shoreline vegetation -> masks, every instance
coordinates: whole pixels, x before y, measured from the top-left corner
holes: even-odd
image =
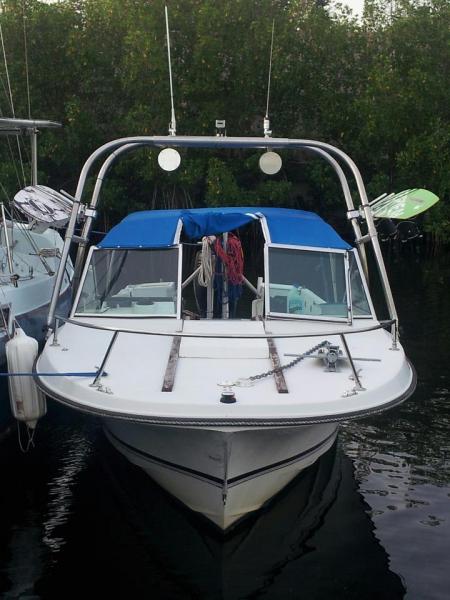
[[[166,2],[170,12],[171,50],[178,135],[214,135],[215,119],[226,119],[227,135],[261,135],[265,111],[272,21],[275,25],[270,106],[270,116],[274,137],[316,138],[334,144],[349,154],[360,167],[370,197],[411,187],[424,187],[439,195],[441,202],[421,218],[421,227],[433,249],[450,244],[450,43],[450,3],[446,0],[366,0],[364,15],[358,19],[348,8],[320,0],[61,0],[51,3],[34,0],[1,0],[0,17],[7,64],[1,59],[0,109],[3,117],[13,115],[7,84],[9,74],[15,115],[62,121],[63,130],[45,132],[39,139],[39,182],[74,193],[81,165],[96,147],[112,139],[130,135],[166,135],[170,118],[170,102],[164,15]],[[341,208],[340,190],[331,170],[320,161],[302,153],[286,155],[281,173],[270,179],[257,169],[259,154],[236,152],[222,153],[189,151],[176,172],[169,174],[159,171],[155,152],[144,148],[124,158],[113,167],[101,201],[99,227],[109,228],[131,209],[140,209],[245,204],[280,205],[315,210]],[[0,145],[0,179],[3,201],[29,182],[28,140],[22,140],[23,175],[16,146],[4,140]],[[30,85],[28,102],[27,67]]]

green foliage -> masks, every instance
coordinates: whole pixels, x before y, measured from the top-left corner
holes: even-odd
[[[206,192],[206,202],[207,206],[212,206],[244,204],[243,195],[232,172],[225,162],[217,158],[210,158],[208,165]]]
[[[441,196],[441,206],[427,214],[424,225],[437,241],[450,241],[448,218],[450,202],[450,88],[448,84],[450,57],[450,5],[448,0],[366,0],[364,17],[357,21],[345,7],[327,8],[327,2],[312,0],[174,0],[169,2],[175,101],[178,134],[213,134],[215,118],[227,119],[227,135],[261,135],[265,111],[271,28],[275,20],[275,34],[270,112],[274,135],[317,139],[333,143],[349,154],[360,168],[371,197],[406,187],[425,186]],[[28,117],[24,40],[24,14],[26,26],[32,116],[62,121],[64,130],[44,132],[39,143],[41,181],[74,193],[81,165],[97,146],[124,135],[167,134],[170,108],[164,14],[165,0],[62,0],[51,4],[38,0],[2,0],[0,14],[16,115]],[[292,206],[317,209],[342,206],[342,195],[334,173],[327,164],[298,155],[285,155],[283,172],[269,179],[258,171],[258,154],[231,152],[217,156],[212,152],[185,151],[180,170],[166,175],[157,166],[156,151],[142,150],[121,159],[111,170],[101,203],[105,225],[112,224],[132,207],[140,208],[247,203]],[[3,195],[12,195],[23,183],[15,139],[10,146],[3,139],[0,145],[0,177]],[[0,60],[0,109],[3,115],[11,115],[5,68]],[[26,139],[20,147],[25,164],[30,156]],[[29,179],[29,165],[24,166],[25,177]]]
[[[254,166],[253,173],[257,175],[238,178],[240,163],[239,159],[226,162],[216,157],[211,158],[208,163],[207,182],[205,200],[207,206],[237,205],[282,206],[289,206],[293,204],[292,194],[293,190],[292,182],[279,178],[275,179],[266,177],[257,169],[258,155],[253,155],[246,162],[246,168],[250,165]]]
[[[295,201],[292,196],[293,189],[293,185],[291,181],[283,180],[278,181],[271,179],[266,179],[258,184],[254,192],[248,194],[249,198],[249,204],[262,206],[266,205],[273,206],[281,206],[288,207],[295,203]]]

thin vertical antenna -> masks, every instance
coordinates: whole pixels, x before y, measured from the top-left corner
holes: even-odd
[[[24,11],[23,18],[23,23],[24,45],[25,62],[26,74],[27,93],[28,105],[28,117],[31,121],[31,105],[30,92],[29,75],[28,54],[27,41],[27,37],[26,22],[27,18]],[[25,7],[24,10],[25,12]]]
[[[269,71],[268,78],[267,93],[266,114],[264,120],[264,137],[270,137],[271,133],[270,128],[269,112],[270,90],[271,83],[272,61],[273,53],[274,31],[274,25],[275,21],[273,19],[272,26],[271,45],[270,52]]]
[[[26,22],[27,18],[25,14],[25,5],[23,5],[23,25],[24,47],[25,64],[28,107],[28,117],[31,121],[31,103],[30,92],[29,73],[28,56],[27,35]],[[38,131],[35,127],[33,130],[30,130],[31,150],[31,185],[37,185],[37,137]]]
[[[169,125],[169,134],[175,137],[176,133],[176,124],[174,104],[173,90],[172,73],[171,64],[170,41],[169,26],[168,11],[167,4],[165,7],[166,33],[168,58],[169,74],[170,85],[171,105],[171,121]]]
[[[10,82],[8,66],[4,42],[3,31],[1,24],[0,25],[0,35],[2,47],[6,75],[8,87],[9,97],[12,113],[13,118],[15,118],[15,111],[14,106],[11,86]],[[21,150],[19,140],[19,136],[16,136],[19,156],[21,165],[22,174],[24,185],[26,185],[26,181]]]
[[[15,112],[12,94],[10,82],[9,73],[6,55],[5,47],[4,43],[3,30],[1,24],[0,25],[0,34],[3,54],[4,60],[5,70],[7,81],[9,97],[10,104],[12,112],[12,115],[15,119]]]

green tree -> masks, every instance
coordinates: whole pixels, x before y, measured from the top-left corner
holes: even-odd
[[[367,0],[363,20],[356,20],[347,9],[331,9],[314,0],[169,0],[175,108],[178,134],[214,134],[215,119],[226,119],[228,135],[262,135],[265,111],[272,21],[275,25],[272,80],[269,111],[274,136],[313,138],[333,143],[351,155],[359,166],[371,195],[423,185],[441,195],[441,208],[430,211],[425,224],[436,240],[448,240],[449,183],[448,172],[450,113],[449,61],[450,6],[447,0],[397,0]],[[131,135],[167,134],[170,117],[170,105],[164,9],[167,0],[64,0],[51,4],[38,0],[2,0],[0,15],[16,116],[29,116],[24,37],[24,22],[27,41],[32,116],[62,121],[64,130],[42,134],[39,148],[41,181],[74,192],[81,165],[96,147],[114,138]],[[197,151],[184,151],[181,168],[171,174],[164,173],[157,167],[156,151],[145,149],[122,158],[111,170],[101,206],[107,226],[131,209],[244,202],[317,208],[343,205],[335,174],[327,165],[300,153],[284,155],[283,172],[271,179],[258,172],[258,153]],[[15,140],[0,143],[0,180],[4,195],[11,196],[21,184],[22,172]],[[11,114],[5,67],[0,65],[0,109],[5,116]],[[25,176],[29,177],[28,139],[21,144]]]

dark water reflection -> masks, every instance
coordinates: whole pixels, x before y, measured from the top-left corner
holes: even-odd
[[[2,528],[1,551],[1,588],[5,598],[78,598],[88,593],[97,597],[208,598],[295,598],[304,594],[311,598],[402,598],[404,589],[400,578],[390,570],[386,553],[374,535],[368,507],[358,492],[351,462],[339,448],[334,448],[284,492],[275,502],[256,517],[248,519],[232,534],[225,537],[184,509],[111,448],[95,422],[81,417],[74,423],[69,413],[57,409],[49,420],[55,426],[41,433],[42,441],[32,459],[19,455],[13,439],[6,448],[10,461],[2,461],[2,471],[11,485],[10,494],[2,494],[2,514],[6,516]]]
[[[413,397],[395,410],[380,416],[347,425],[341,434],[341,441],[348,456],[352,458],[359,490],[371,508],[371,517],[375,526],[375,534],[389,554],[391,568],[403,578],[410,598],[448,598],[450,586],[449,558],[450,536],[450,371],[449,367],[450,345],[450,257],[426,258],[412,253],[399,259],[392,258],[389,269],[402,325],[402,340],[418,373],[418,387]]]
[[[447,598],[450,585],[448,550],[450,537],[450,470],[448,340],[450,324],[448,287],[450,268],[446,261],[429,260],[411,255],[390,265],[403,327],[402,339],[419,373],[418,391],[406,404],[386,414],[344,426],[339,444],[278,497],[266,510],[244,522],[235,532],[223,538],[209,526],[183,508],[113,450],[103,436],[98,422],[52,404],[49,416],[40,424],[36,448],[26,456],[19,451],[15,435],[5,436],[0,442],[1,487],[0,492],[0,597],[5,598],[191,598],[273,598],[349,599]]]

